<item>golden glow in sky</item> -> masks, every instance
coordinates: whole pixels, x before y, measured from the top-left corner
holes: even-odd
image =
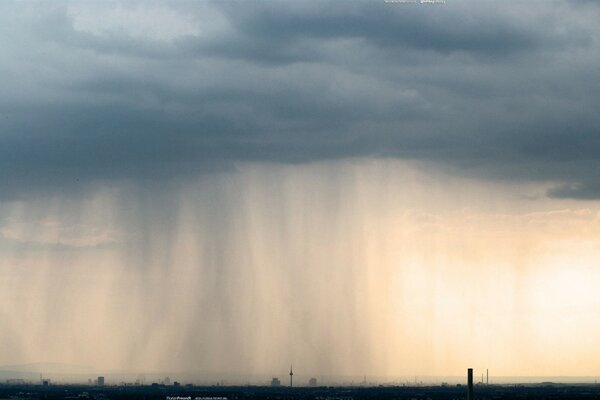
[[[461,375],[467,366],[494,371],[494,375],[594,375],[600,359],[594,342],[600,333],[599,310],[600,213],[596,202],[552,200],[542,196],[545,185],[490,184],[444,175],[420,165],[391,161],[356,160],[298,166],[240,164],[238,171],[209,176],[159,190],[123,186],[100,187],[84,195],[15,202],[5,209],[1,235],[0,312],[7,344],[0,353],[6,364],[54,361],[125,371],[225,371],[270,374],[290,363],[314,374],[363,376]]]

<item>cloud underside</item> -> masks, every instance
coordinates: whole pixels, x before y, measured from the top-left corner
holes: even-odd
[[[477,178],[553,182],[556,186],[547,192],[553,198],[600,199],[600,94],[598,7],[592,2],[571,1],[512,3],[451,1],[443,5],[389,4],[376,2],[252,3],[139,3],[111,4],[65,3],[60,4],[2,3],[0,17],[0,38],[5,53],[0,70],[0,199],[48,190],[67,190],[92,182],[125,179],[140,181],[175,178],[229,168],[237,162],[254,161],[297,163],[353,157],[397,157],[434,163]]]

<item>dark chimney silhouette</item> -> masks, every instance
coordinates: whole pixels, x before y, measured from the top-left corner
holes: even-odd
[[[472,368],[468,368],[468,385],[467,400],[473,400],[473,370]]]

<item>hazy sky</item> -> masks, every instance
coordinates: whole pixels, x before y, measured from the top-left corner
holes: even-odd
[[[74,2],[0,2],[0,340],[0,366],[37,362],[63,362],[106,370],[276,374],[293,364],[305,375],[462,375],[466,367],[488,368],[498,375],[599,375],[600,295],[600,111],[600,5],[593,1],[446,1],[443,5],[387,3],[380,1]]]

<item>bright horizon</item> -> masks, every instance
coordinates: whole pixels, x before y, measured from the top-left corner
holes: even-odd
[[[528,201],[540,187],[487,185],[474,181],[425,174],[400,162],[353,162],[299,167],[256,166],[187,184],[149,199],[128,188],[105,188],[74,201],[57,197],[50,203],[14,203],[2,235],[29,245],[5,254],[1,264],[6,277],[1,293],[5,305],[18,298],[20,302],[11,309],[4,308],[4,319],[14,328],[13,345],[3,351],[4,359],[14,364],[39,361],[39,353],[47,359],[110,369],[151,369],[227,371],[234,373],[267,373],[292,361],[323,374],[358,375],[441,375],[470,366],[486,366],[502,375],[580,375],[593,376],[598,367],[594,341],[600,323],[588,318],[600,304],[594,289],[600,282],[594,263],[599,254],[599,210],[590,204],[562,200]],[[129,200],[144,202],[144,212],[132,215]],[[217,202],[223,198],[236,199],[230,204]],[[76,219],[70,211],[75,207],[81,210]],[[335,194],[329,190],[334,179]]]

